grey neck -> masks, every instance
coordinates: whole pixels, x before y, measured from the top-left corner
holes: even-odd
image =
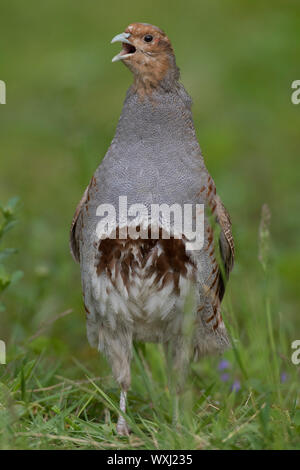
[[[199,159],[200,149],[195,132],[191,108],[192,101],[185,89],[178,81],[170,92],[160,87],[153,91],[151,95],[142,97],[137,94],[132,87],[128,90],[121,115],[118,124],[112,145],[131,146],[141,141],[146,147],[155,145],[158,141],[160,146],[168,145],[171,143],[180,142],[180,146],[185,143],[193,155],[196,151]]]

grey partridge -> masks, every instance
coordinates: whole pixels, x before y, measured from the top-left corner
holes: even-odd
[[[114,138],[105,156],[95,172],[76,210],[71,227],[70,245],[73,256],[80,264],[83,294],[86,313],[87,334],[90,344],[105,354],[112,368],[113,374],[121,389],[120,414],[117,426],[118,434],[128,434],[128,428],[124,417],[127,392],[130,386],[130,365],[134,340],[161,343],[170,354],[175,371],[191,360],[210,353],[222,353],[230,343],[221,314],[220,307],[229,274],[233,266],[234,246],[229,216],[216,192],[214,181],[207,171],[195,133],[191,109],[191,99],[179,79],[179,71],[170,41],[162,30],[149,24],[133,23],[123,33],[116,36],[111,42],[122,42],[122,50],[112,61],[121,60],[133,73],[134,81],[127,93]],[[98,227],[106,208],[112,206],[119,215],[120,198],[126,197],[128,206],[141,205],[149,210],[154,205],[169,207],[191,205],[204,208],[203,243],[199,249],[191,249],[186,236],[178,237],[170,224],[169,237],[165,232],[163,220],[158,217],[158,230],[155,237],[149,236],[148,219],[131,218],[128,226],[134,227],[133,235],[125,231],[120,219],[112,229],[114,237],[104,237]],[[183,329],[186,299],[192,290],[194,298],[193,327],[190,331],[191,346],[187,359]],[[218,227],[218,243],[215,243],[215,227]]]

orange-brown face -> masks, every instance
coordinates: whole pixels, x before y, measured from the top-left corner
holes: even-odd
[[[155,87],[165,76],[172,68],[176,68],[174,54],[170,41],[164,32],[155,26],[142,23],[133,23],[126,28],[125,32],[118,35],[111,42],[122,42],[122,49],[120,53],[113,58],[113,62],[121,60],[128,66],[135,76],[136,82],[148,86]]]

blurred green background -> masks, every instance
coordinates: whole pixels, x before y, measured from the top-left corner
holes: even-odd
[[[110,44],[111,38],[133,21],[152,23],[164,29],[172,41],[181,73],[181,80],[192,97],[195,126],[206,164],[216,183],[218,191],[231,215],[236,245],[236,262],[227,293],[239,330],[239,340],[246,345],[249,338],[246,326],[261,304],[264,285],[262,268],[258,260],[258,230],[262,204],[267,203],[271,212],[271,246],[272,308],[276,328],[283,329],[289,341],[300,338],[299,311],[300,252],[299,243],[300,106],[291,103],[291,83],[300,77],[300,1],[210,0],[131,2],[77,1],[66,0],[36,1],[2,0],[0,18],[0,77],[7,85],[7,104],[0,107],[0,199],[3,203],[17,194],[22,202],[18,224],[6,239],[6,246],[18,247],[19,253],[10,258],[8,268],[24,270],[24,278],[8,289],[3,297],[7,309],[0,313],[0,337],[12,348],[34,334],[43,322],[70,308],[74,311],[51,325],[44,340],[55,358],[68,365],[71,357],[77,357],[98,374],[107,369],[105,363],[88,345],[85,333],[85,317],[82,305],[79,268],[70,257],[68,243],[70,223],[76,206],[92,174],[100,162],[112,140],[126,91],[132,80],[130,72],[121,63],[111,64],[111,58],[118,52],[118,46]],[[294,367],[288,359],[285,369]],[[66,374],[73,374],[66,366]]]

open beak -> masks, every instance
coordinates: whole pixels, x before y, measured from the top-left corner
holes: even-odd
[[[120,42],[122,43],[122,49],[120,53],[113,57],[112,62],[116,62],[117,61],[126,59],[136,52],[136,48],[133,45],[128,39],[130,37],[130,33],[122,33],[117,35],[112,39],[111,43]]]

